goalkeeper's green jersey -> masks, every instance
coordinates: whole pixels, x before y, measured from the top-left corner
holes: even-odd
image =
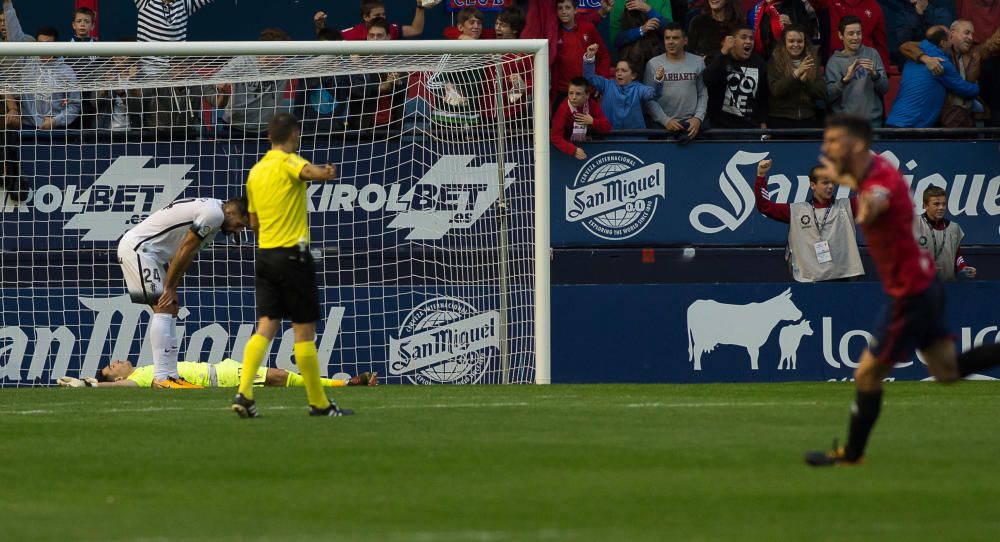
[[[178,362],[177,367],[179,376],[190,383],[205,387],[237,387],[240,381],[241,363],[228,358],[221,362],[213,364],[186,361]],[[154,366],[150,364],[136,368],[127,379],[135,382],[140,387],[151,387],[154,377]],[[254,386],[264,386],[268,368],[261,366],[258,371],[254,381]],[[217,375],[213,384],[212,375],[213,370]]]
[[[198,362],[181,361],[177,365],[179,376],[190,383],[206,387],[210,386],[209,364]],[[151,364],[136,368],[126,379],[136,382],[139,387],[151,387],[154,377],[154,366]]]

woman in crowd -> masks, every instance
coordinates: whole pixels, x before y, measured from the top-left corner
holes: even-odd
[[[808,43],[805,27],[793,24],[785,27],[780,36],[780,44],[776,46],[768,65],[769,101],[769,115],[768,126],[772,128],[817,128],[821,127],[817,112],[817,102],[826,99],[826,84],[820,73],[821,65],[815,48]]]

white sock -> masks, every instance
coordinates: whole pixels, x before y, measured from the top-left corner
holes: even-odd
[[[169,347],[166,353],[166,362],[168,363],[170,375],[176,378],[180,378],[177,366],[179,354],[179,349],[177,333],[177,318],[172,316],[170,326],[170,333],[168,347]]]
[[[172,316],[167,314],[154,313],[150,320],[148,334],[152,352],[154,371],[154,380],[159,381],[172,376],[171,372],[176,372],[176,348],[173,348],[174,353],[172,365],[170,361],[169,353],[171,349],[172,337],[171,329],[172,325]]]

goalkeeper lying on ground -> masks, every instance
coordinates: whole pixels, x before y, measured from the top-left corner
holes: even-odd
[[[59,385],[65,387],[151,387],[153,380],[153,364],[136,368],[128,360],[116,360],[99,371],[96,378],[90,377],[81,380],[73,377],[62,377],[58,379]],[[189,382],[205,387],[229,388],[239,386],[241,363],[231,359],[226,360],[212,364],[200,362],[179,362],[177,366],[180,376]],[[254,380],[254,386],[295,387],[303,387],[303,379],[299,374],[275,368],[260,367]],[[348,380],[320,379],[324,387],[363,386],[377,386],[377,372],[364,372]]]

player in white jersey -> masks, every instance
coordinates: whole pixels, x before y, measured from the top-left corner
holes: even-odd
[[[182,388],[197,387],[179,377],[177,370],[178,347],[176,333],[176,319],[179,307],[176,290],[181,278],[200,249],[212,243],[217,233],[237,234],[248,225],[249,217],[246,198],[236,198],[225,201],[208,198],[191,198],[178,200],[152,214],[135,227],[125,233],[118,245],[118,258],[132,302],[150,305],[153,311],[147,333],[151,344],[154,370],[153,387]]]

